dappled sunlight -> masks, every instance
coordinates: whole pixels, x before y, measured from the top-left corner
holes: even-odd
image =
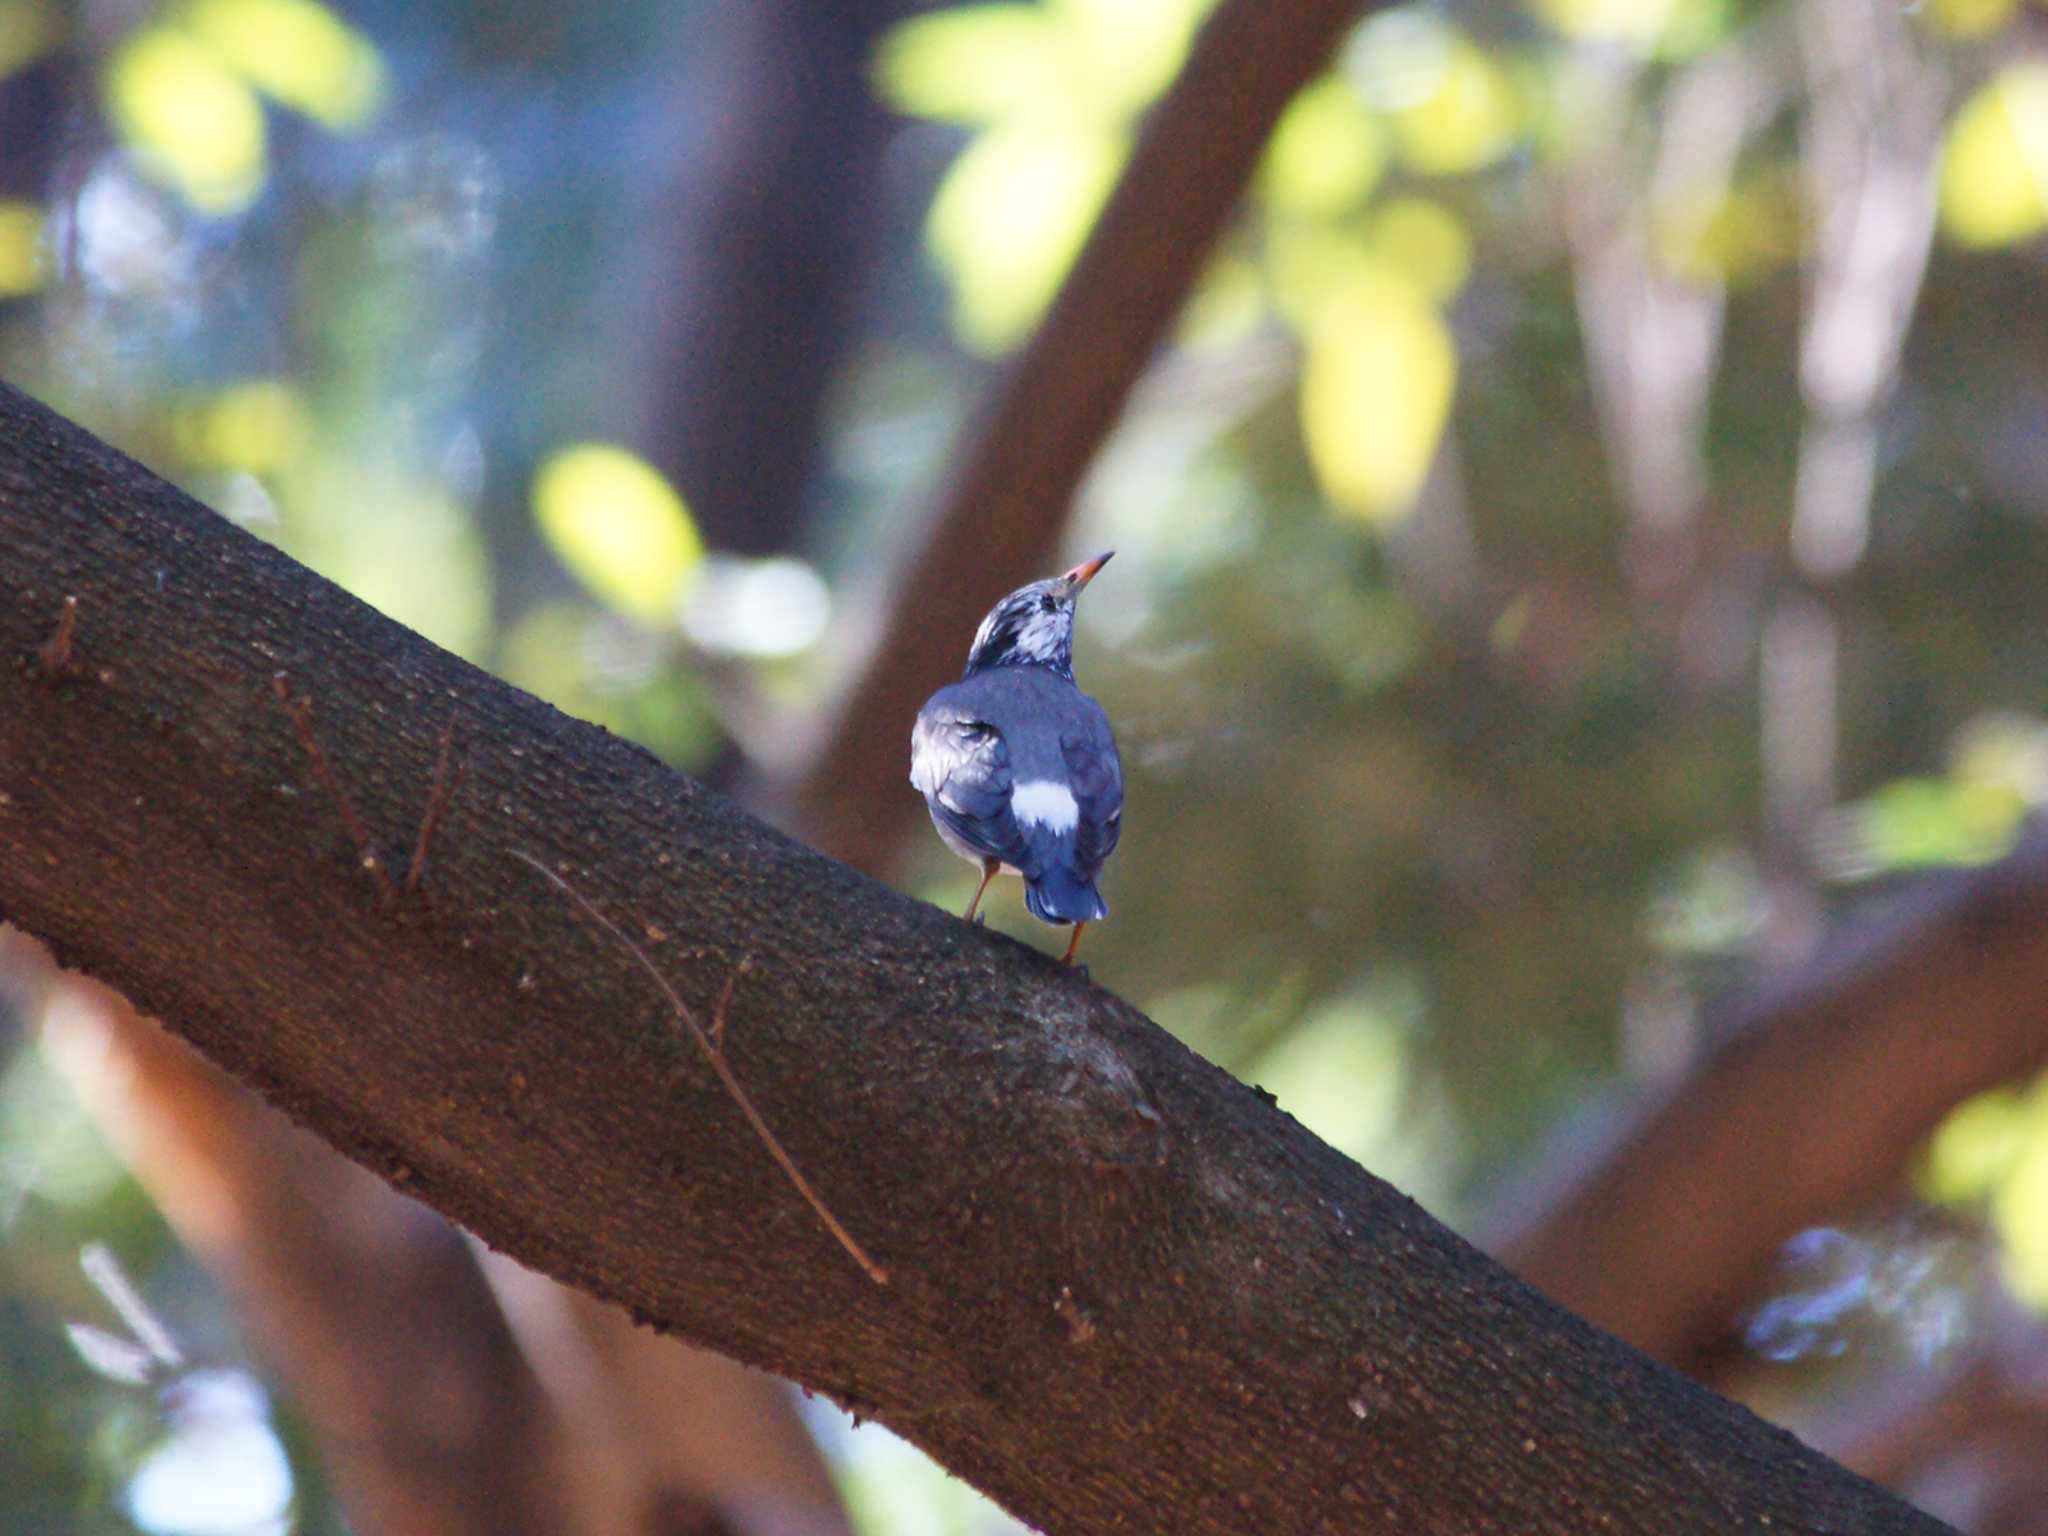
[[[197,466],[220,470],[241,470],[260,475],[278,472],[296,458],[309,439],[310,427],[305,401],[286,380],[252,379],[233,385],[206,399],[194,402],[177,413],[174,430],[180,451]]]
[[[440,487],[390,466],[344,465],[316,454],[298,458],[283,486],[283,541],[296,557],[388,615],[457,654],[472,657],[484,654],[493,628],[489,552],[462,503]]]
[[[1447,329],[1425,293],[1401,276],[1384,271],[1367,273],[1337,292],[1319,309],[1310,332],[1302,383],[1302,422],[1310,457],[1332,501],[1342,510],[1369,521],[1381,521],[1406,512],[1427,474],[1450,408],[1457,372],[1455,348]]]
[[[1733,8],[1726,0],[1528,0],[1531,11],[1567,37],[1591,43],[1622,44],[1645,53],[1670,57],[1693,53],[1727,30]]]
[[[0,79],[35,61],[55,45],[59,36],[59,26],[52,0],[12,0],[8,4],[0,5]]]
[[[683,633],[709,652],[758,659],[788,658],[810,649],[825,633],[831,614],[831,594],[813,567],[789,557],[749,561],[714,557],[706,566],[704,578],[681,610]]]
[[[295,1483],[285,1449],[271,1424],[266,1395],[255,1379],[243,1371],[221,1370],[191,1373],[170,1389],[167,1416],[171,1427],[161,1441],[147,1453],[127,1485],[125,1503],[136,1525],[153,1536],[280,1536],[296,1527],[291,1517]]]
[[[1084,337],[1047,375],[1119,424],[1101,443],[1047,410],[989,478],[1005,486],[1073,450],[1090,471],[1028,534],[1045,572],[1100,548],[1119,551],[1079,617],[1075,675],[1117,725],[1129,821],[1083,954],[1093,977],[1435,1212],[1473,1224],[1494,1180],[1550,1170],[1545,1139],[1598,1100],[1683,1090],[1778,963],[1923,878],[1969,885],[2048,814],[2041,593],[2048,590],[2048,373],[2034,327],[2048,226],[2048,68],[2031,53],[2042,14],[2016,0],[1928,0],[1897,9],[1720,0],[1532,0],[1502,15],[1409,2],[1363,13],[1285,109],[1200,279],[1129,401],[1089,398]],[[898,595],[1006,374],[1066,280],[1212,5],[1208,0],[1035,0],[926,8],[852,44],[835,28],[848,133],[775,138],[736,61],[805,7],[647,12],[193,0],[124,12],[75,39],[59,5],[0,1],[0,78],[56,46],[85,61],[53,163],[0,201],[0,370],[399,622],[774,815],[789,784],[839,772],[815,747],[874,636],[901,618],[950,674],[967,640]],[[0,1233],[15,1252],[40,1356],[0,1362],[1,1434],[37,1399],[100,1429],[48,1462],[150,1532],[298,1529],[338,1518],[293,1420],[249,1380],[157,1401],[174,1368],[78,1287],[82,1243],[117,1246],[173,1317],[222,1318],[154,1217],[36,1046],[12,1050],[0,1075]],[[1784,1400],[1871,1363],[1939,1373],[1973,1351],[1985,1274],[2048,1311],[2048,1078],[1977,1097],[1941,1123],[1915,1176],[1918,1218],[1807,1212],[1758,1236],[1752,1278],[1781,1231],[1806,1226],[1768,1282],[1710,1325]],[[994,1517],[900,1442],[818,1410],[867,1533],[983,1533]],[[975,875],[920,828],[885,877],[957,914]],[[975,523],[943,568],[980,605],[1025,534]],[[793,338],[827,359],[823,408],[765,439],[755,416],[804,392],[771,344]],[[1684,1191],[1732,1230],[1758,1191],[1729,1176]],[[895,770],[848,813],[876,825],[916,798]],[[778,291],[762,305],[721,291],[707,248]],[[739,482],[801,461],[780,516]],[[856,726],[901,755],[910,722],[851,710]],[[859,214],[818,240],[820,190],[847,191]],[[1855,1137],[1857,1117],[1817,1103],[1805,1135]],[[1088,313],[1159,315],[1138,280]],[[990,925],[1046,946],[1011,893]],[[817,95],[779,38],[768,80]],[[841,150],[888,119],[895,135],[868,165]],[[1925,1049],[1950,1046],[1937,999]]]
[[[46,276],[43,248],[45,217],[39,205],[16,199],[0,198],[0,300],[24,296],[40,290]]]
[[[382,63],[369,40],[315,0],[194,0],[180,15],[191,32],[265,94],[332,130],[350,130],[363,126],[381,105],[385,87]]]
[[[964,343],[980,351],[999,352],[1018,344],[1039,318],[1077,254],[1129,151],[1121,133],[1034,126],[990,129],[956,160],[933,198],[926,233],[932,252],[955,278],[955,322]]]
[[[1347,77],[1333,74],[1305,88],[1283,112],[1266,152],[1255,191],[1277,213],[1338,216],[1353,210],[1373,191],[1387,167],[1390,154],[1387,126],[1367,107]]]
[[[999,353],[1017,345],[1042,313],[1085,238],[1128,151],[1134,121],[1171,79],[1210,0],[1041,0],[1031,4],[972,5],[903,22],[878,47],[875,70],[879,91],[899,111],[940,121],[971,124],[979,130],[946,173],[934,197],[926,229],[928,248],[954,286],[956,328],[962,340],[977,351]]]
[[[535,474],[531,498],[539,527],[558,556],[598,598],[635,617],[653,623],[673,622],[677,605],[697,575],[704,555],[703,543],[680,495],[646,462],[620,447],[585,443],[556,451]]]
[[[2004,68],[1962,105],[1949,126],[1940,173],[1940,204],[1944,231],[1966,247],[2007,246],[2033,237],[2048,227],[2048,65],[2021,62]]]
[[[1931,28],[1952,38],[1973,39],[1987,36],[2006,26],[2021,10],[2021,0],[1923,0],[1917,11]]]
[[[1345,53],[1342,68],[1370,103],[1387,116],[1397,153],[1410,169],[1424,175],[1461,175],[1489,167],[1513,149],[1523,133],[1524,111],[1511,74],[1456,27],[1433,11],[1409,6],[1383,12],[1361,25]]]
[[[2048,1311],[2048,1075],[2025,1087],[2004,1086],[1978,1095],[1953,1111],[1929,1142],[1919,1172],[1919,1187],[1934,1201],[1988,1217],[2000,1240],[1999,1262],[2008,1288],[2030,1306]]]
[[[203,213],[225,216],[245,208],[261,191],[269,168],[269,135],[261,97],[266,96],[335,131],[361,129],[380,105],[384,88],[382,63],[369,41],[315,0],[193,0],[127,36],[106,63],[104,90],[109,118],[145,173],[172,187]]]
[[[215,52],[174,26],[155,26],[133,36],[107,65],[106,91],[109,110],[122,137],[135,148],[142,169],[180,191],[194,206],[207,213],[228,213],[245,206],[260,191],[267,168],[267,141],[262,108],[254,89]]]

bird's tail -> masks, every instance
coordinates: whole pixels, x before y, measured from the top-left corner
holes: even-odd
[[[1108,909],[1093,881],[1080,878],[1075,872],[1055,862],[1026,884],[1025,899],[1028,910],[1041,921],[1057,924],[1095,921],[1107,916]]]

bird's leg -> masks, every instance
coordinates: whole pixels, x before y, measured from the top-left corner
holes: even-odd
[[[1086,921],[1074,923],[1069,944],[1062,960],[1062,965],[1072,965],[1084,930],[1089,925]]]
[[[981,881],[964,915],[964,921],[974,922],[979,903],[989,884],[1001,868],[1000,861],[994,858],[984,858],[981,862],[983,871]]]

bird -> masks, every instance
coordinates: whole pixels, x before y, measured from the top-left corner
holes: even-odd
[[[950,850],[979,867],[982,877],[963,918],[972,923],[989,884],[1000,871],[1022,876],[1026,908],[1042,922],[1073,927],[1062,963],[1072,965],[1085,927],[1109,915],[1096,880],[1119,841],[1124,797],[1120,758],[1106,713],[1073,681],[1072,638],[1076,599],[1114,554],[1110,550],[1060,575],[1023,586],[1000,600],[978,626],[961,680],[936,691],[919,711],[913,728],[910,782],[923,794],[935,828]]]

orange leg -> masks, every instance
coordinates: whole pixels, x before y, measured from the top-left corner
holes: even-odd
[[[979,903],[989,884],[1001,868],[1000,861],[992,858],[985,858],[982,862],[983,875],[981,881],[964,915],[964,921],[974,922]]]
[[[1069,944],[1062,960],[1062,965],[1069,965],[1073,964],[1083,931],[1089,925],[1086,921],[1074,923]]]

